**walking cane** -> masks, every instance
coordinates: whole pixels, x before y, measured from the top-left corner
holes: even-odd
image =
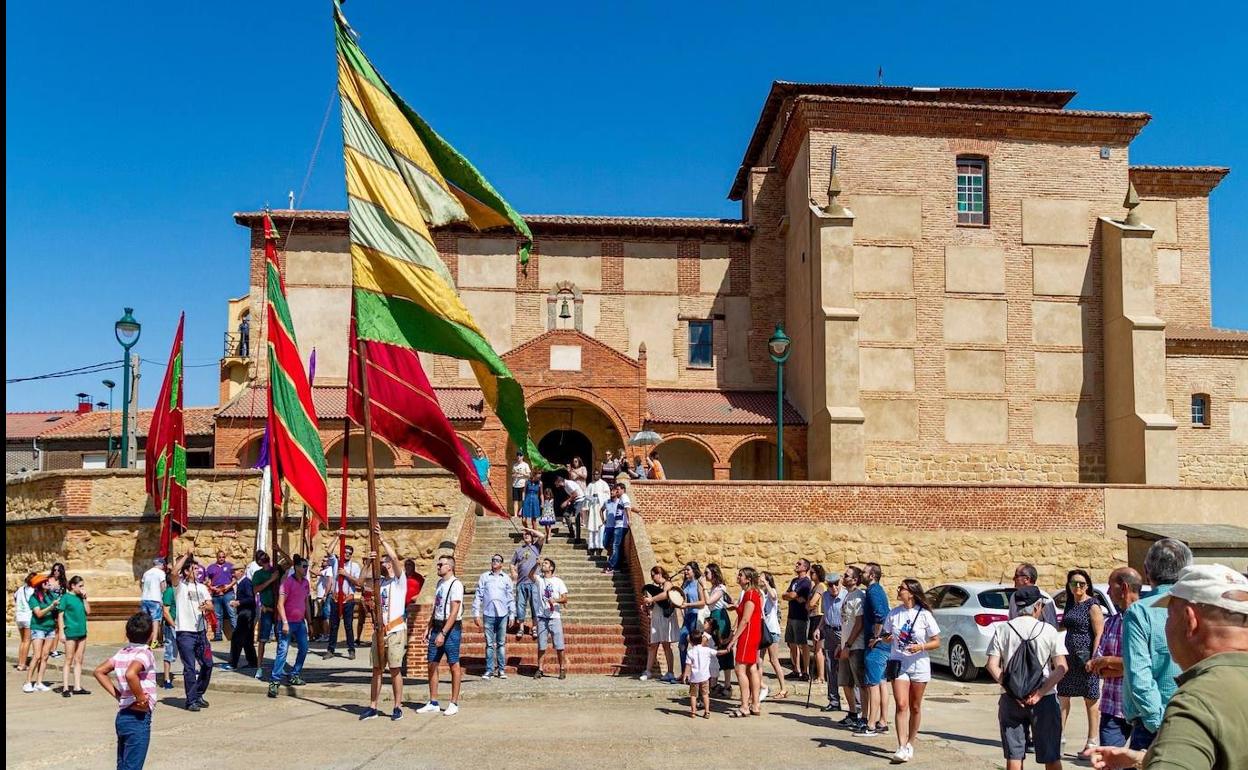
[[[808,686],[808,690],[805,707],[807,709],[810,707],[811,695],[813,687],[813,676],[811,676],[809,670],[807,673]]]

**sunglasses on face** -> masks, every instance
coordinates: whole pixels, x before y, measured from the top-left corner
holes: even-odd
[[[1068,582],[1068,586],[1073,588],[1074,587],[1085,587],[1089,584],[1083,581],[1079,581],[1073,580]]]

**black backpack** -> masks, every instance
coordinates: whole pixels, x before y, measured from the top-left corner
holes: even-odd
[[[1002,676],[1002,684],[1007,693],[1013,698],[1021,701],[1037,690],[1045,680],[1044,663],[1038,657],[1032,643],[1044,630],[1043,623],[1038,624],[1036,635],[1029,639],[1024,639],[1010,622],[1006,622],[1007,627],[1024,642],[1008,661]]]

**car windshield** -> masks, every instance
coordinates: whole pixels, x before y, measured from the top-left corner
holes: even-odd
[[[978,599],[981,607],[988,609],[995,609],[1004,610],[1008,608],[1009,600],[1014,590],[1013,588],[1004,588],[985,591],[978,594]]]

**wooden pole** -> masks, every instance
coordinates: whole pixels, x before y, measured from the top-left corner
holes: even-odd
[[[350,418],[344,416],[343,451],[341,490],[340,521],[337,592],[336,599],[338,607],[338,618],[342,618],[343,609],[345,598],[343,589],[345,580],[343,569],[345,562],[346,534],[348,503],[347,504],[348,487]]]
[[[379,537],[376,530],[378,525],[371,424],[371,405],[369,393],[365,340],[357,340],[357,346],[360,370],[360,381],[363,406],[363,417],[370,547],[373,557],[373,606],[374,638],[373,671],[375,675],[380,673],[384,652],[383,645],[383,627],[386,621],[382,616],[382,606],[380,590],[381,569]]]

